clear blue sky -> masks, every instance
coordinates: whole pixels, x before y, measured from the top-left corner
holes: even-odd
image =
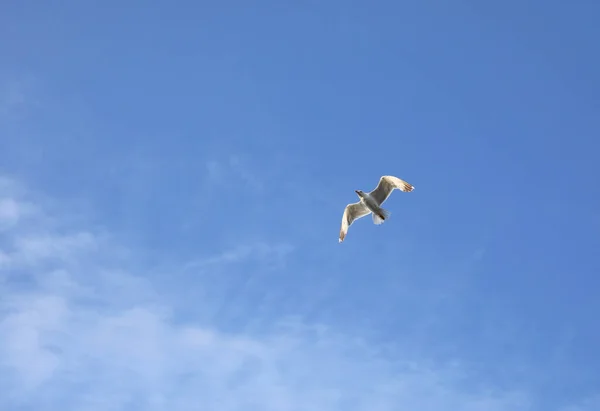
[[[0,7],[0,261],[0,409],[56,411],[78,410],[335,411],[522,411],[590,411],[600,409],[600,342],[598,289],[600,285],[599,80],[600,3],[591,1],[421,2],[177,2],[132,0],[95,2],[4,1]],[[366,218],[353,224],[343,245],[337,241],[344,206],[357,200],[354,189],[371,190],[385,173],[401,177],[416,186],[414,193],[395,192],[385,204],[393,216],[379,227]]]

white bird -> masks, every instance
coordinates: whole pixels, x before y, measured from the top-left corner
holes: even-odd
[[[348,204],[344,210],[339,237],[339,243],[343,242],[349,228],[354,221],[367,215],[372,212],[374,224],[378,225],[383,223],[392,213],[380,207],[382,203],[386,201],[394,189],[398,189],[404,192],[412,192],[415,187],[405,181],[394,176],[382,176],[376,188],[368,194],[360,190],[354,190],[360,199],[357,203]]]

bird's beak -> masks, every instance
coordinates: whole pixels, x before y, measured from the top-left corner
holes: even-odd
[[[361,195],[360,194],[358,190],[355,190],[355,192],[357,195]]]

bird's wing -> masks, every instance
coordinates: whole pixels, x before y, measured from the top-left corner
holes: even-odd
[[[340,244],[344,239],[347,233],[349,227],[355,220],[368,215],[371,211],[360,201],[356,203],[348,204],[345,209],[343,214],[339,239]]]
[[[379,181],[378,186],[368,194],[376,200],[380,206],[389,196],[394,189],[398,189],[404,192],[412,192],[415,187],[403,180],[394,176],[382,176]]]

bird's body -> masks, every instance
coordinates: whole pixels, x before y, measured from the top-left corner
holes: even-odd
[[[381,208],[375,198],[368,193],[363,193],[361,197],[359,194],[361,204],[368,209],[369,212],[373,213],[374,216],[378,216],[385,220],[384,210]]]
[[[405,181],[393,176],[382,176],[377,187],[369,193],[365,193],[360,190],[354,190],[360,199],[357,203],[348,204],[345,209],[343,215],[339,238],[339,243],[343,242],[349,227],[355,220],[372,213],[374,224],[378,225],[383,223],[392,213],[382,208],[381,204],[386,201],[389,196],[394,189],[398,189],[405,192],[412,192],[415,187]]]

